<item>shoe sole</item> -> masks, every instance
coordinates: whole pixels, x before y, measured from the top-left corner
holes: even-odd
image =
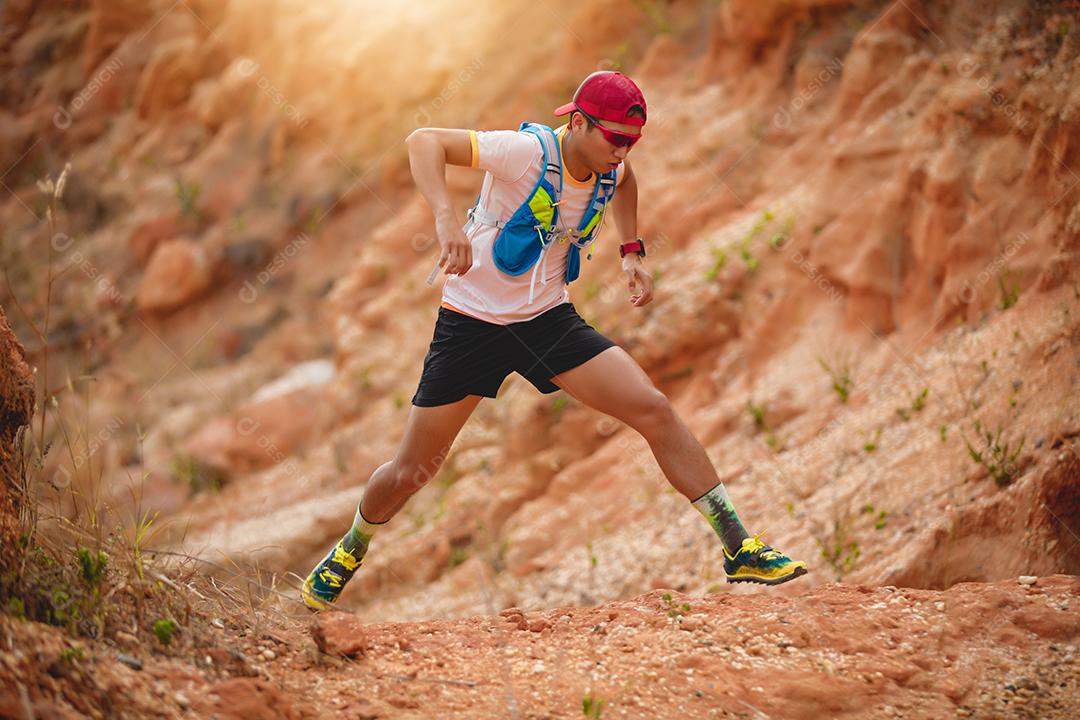
[[[772,579],[768,579],[751,576],[727,577],[727,583],[736,583],[745,582],[768,585],[779,585],[807,574],[808,571],[804,568],[800,567],[794,570],[791,574],[781,577]]]

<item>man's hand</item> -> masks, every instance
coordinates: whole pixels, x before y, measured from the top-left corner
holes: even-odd
[[[463,231],[452,212],[440,214],[436,219],[436,233],[441,249],[438,266],[444,269],[444,273],[448,275],[465,275],[472,265],[471,242]]]
[[[641,257],[636,254],[630,254],[623,258],[623,270],[627,275],[631,304],[637,307],[644,306],[652,300],[653,284],[652,276],[645,268]]]

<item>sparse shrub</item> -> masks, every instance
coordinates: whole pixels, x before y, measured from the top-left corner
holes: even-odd
[[[838,575],[851,571],[855,566],[862,553],[858,543],[851,537],[849,528],[850,518],[834,519],[832,530],[830,534],[817,540],[823,558],[831,565]]]
[[[188,487],[190,492],[194,494],[205,491],[217,492],[223,487],[226,481],[226,474],[220,469],[203,462],[189,453],[179,452],[173,456],[170,469],[172,479],[182,485]]]
[[[678,621],[684,612],[690,612],[691,606],[687,602],[679,603],[675,601],[670,593],[665,593],[661,596],[661,600],[664,604],[669,618],[673,623]]]
[[[1020,294],[1020,290],[1019,286],[1009,281],[1008,272],[1006,271],[999,276],[999,288],[1001,297],[999,306],[1001,310],[1006,310],[1015,305],[1018,300]]]
[[[1014,479],[1017,471],[1016,461],[1026,441],[1025,434],[1014,447],[1009,440],[1002,441],[1004,429],[1000,426],[994,431],[984,428],[978,418],[973,424],[979,448],[965,437],[964,441],[970,456],[974,462],[983,466],[996,484],[1002,487],[1009,485]]]
[[[99,588],[103,577],[108,560],[108,556],[103,550],[95,554],[85,547],[79,547],[76,552],[76,557],[82,572],[82,576],[87,585],[96,590]]]
[[[84,659],[84,649],[80,646],[70,646],[63,649],[60,655],[60,661],[66,664],[72,664],[79,660]]]
[[[831,381],[833,390],[836,392],[842,403],[847,403],[854,384],[849,363],[847,360],[843,359],[838,360],[833,364],[828,363],[825,359],[819,357],[818,360],[820,365],[829,377]]]
[[[153,633],[160,643],[165,646],[170,645],[173,635],[178,628],[177,622],[170,618],[162,618],[155,621],[152,626]]]
[[[747,409],[753,421],[756,428],[760,430],[767,430],[768,428],[765,418],[765,407],[764,403],[760,404],[755,404],[752,399],[747,401]]]
[[[722,248],[713,248],[712,251],[714,262],[713,266],[705,274],[705,279],[709,281],[715,280],[726,263],[727,259],[727,252]]]
[[[198,182],[186,183],[178,176],[175,180],[175,194],[180,207],[181,214],[185,217],[193,219],[197,221],[201,220],[201,212],[198,207],[198,203],[201,193],[201,187]]]
[[[878,512],[878,513],[874,523],[874,528],[879,530],[885,528],[887,521],[887,515],[886,511],[882,510]],[[867,504],[862,510],[862,514],[868,514],[873,515],[875,511],[873,504]]]
[[[774,250],[779,250],[790,240],[794,227],[795,219],[793,215],[788,215],[785,219],[780,229],[771,236],[769,242],[769,246]]]
[[[598,563],[598,559],[596,555],[593,550],[592,542],[588,542],[585,547],[588,554],[591,568],[595,568]]]
[[[584,716],[593,720],[599,720],[601,716],[606,701],[598,698],[594,698],[591,693],[584,696],[582,702],[582,711]]]

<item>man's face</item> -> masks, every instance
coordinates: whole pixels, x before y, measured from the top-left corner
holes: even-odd
[[[577,142],[585,162],[593,173],[600,174],[611,171],[624,160],[631,148],[625,146],[618,147],[608,142],[603,133],[597,128],[590,128],[587,119],[579,112],[573,112],[570,122],[571,127],[577,137]],[[623,123],[601,120],[599,124],[608,129],[632,135],[640,135],[641,127]]]

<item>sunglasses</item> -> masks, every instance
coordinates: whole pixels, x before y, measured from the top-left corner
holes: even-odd
[[[629,150],[641,138],[640,134],[634,135],[610,129],[600,124],[599,121],[583,111],[576,109],[580,113],[590,121],[602,134],[607,142],[616,147],[625,147]]]

